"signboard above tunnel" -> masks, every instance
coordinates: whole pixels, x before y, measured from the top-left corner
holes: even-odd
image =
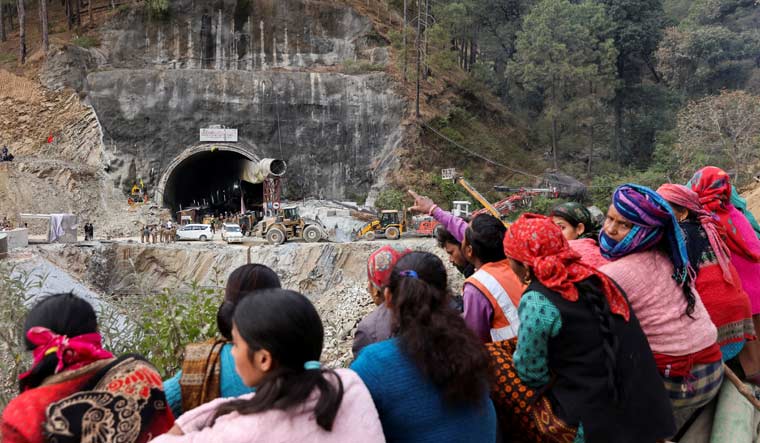
[[[200,142],[238,142],[238,129],[220,128],[200,128]]]

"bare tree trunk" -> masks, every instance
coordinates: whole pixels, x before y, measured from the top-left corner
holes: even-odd
[[[470,50],[469,69],[470,71],[476,62],[477,60],[478,43],[479,31],[476,26],[474,29],[472,40],[470,43]]]
[[[404,0],[403,5],[403,57],[403,79],[405,83],[407,80],[408,63],[407,62],[407,28],[408,24],[407,11],[407,4],[408,0]]]
[[[590,135],[589,133],[590,138],[588,158],[587,169],[587,174],[590,178],[592,169],[592,162],[594,150],[595,133],[595,129],[593,120],[590,125]]]
[[[557,153],[558,149],[557,130],[557,118],[552,116],[552,142],[553,160],[553,164],[555,171],[558,171],[558,166]]]
[[[430,13],[431,13],[429,0],[425,0],[425,10],[424,43],[424,63],[425,67],[424,72],[424,78],[427,79],[429,70],[427,64],[426,58],[428,50],[428,33]]]
[[[13,7],[11,4],[7,4],[5,5],[7,9],[6,11],[8,14],[9,29],[11,32],[14,31],[15,27],[14,22]]]
[[[65,12],[67,20],[67,28],[70,32],[72,29],[73,22],[72,11],[72,6],[71,4],[72,0],[65,0]]]
[[[416,44],[417,60],[417,67],[416,90],[416,115],[418,119],[420,116],[420,92],[421,70],[421,35],[422,7],[422,0],[417,0],[418,7],[417,26]]]
[[[49,30],[48,21],[47,0],[39,0],[40,10],[40,19],[42,34],[42,42],[43,54],[47,55],[49,48]]]
[[[4,41],[3,42],[7,40],[5,29],[5,24],[4,11],[5,7],[6,6],[1,3],[0,4],[0,41]]]
[[[76,19],[77,29],[80,30],[81,28],[81,1],[83,0],[75,0],[76,2]]]
[[[19,25],[19,63],[23,65],[26,60],[26,54],[25,27],[25,0],[17,0],[17,4]]]

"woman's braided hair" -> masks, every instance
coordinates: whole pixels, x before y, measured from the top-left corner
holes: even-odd
[[[617,355],[619,347],[619,340],[613,329],[613,320],[608,301],[600,288],[599,282],[597,277],[592,277],[575,284],[578,290],[582,300],[588,305],[597,319],[603,342],[602,347],[604,355],[604,362],[607,373],[607,386],[612,396],[614,403],[617,404],[621,397],[620,388],[617,382]]]

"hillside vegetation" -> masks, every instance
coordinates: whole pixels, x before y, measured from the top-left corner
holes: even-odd
[[[440,198],[447,198],[437,179],[441,168],[456,167],[484,191],[497,184],[536,185],[536,174],[555,169],[574,176],[592,186],[590,196],[601,204],[615,185],[628,180],[654,185],[667,181],[684,182],[702,165],[715,164],[733,173],[740,187],[749,184],[760,169],[760,56],[760,7],[755,0],[590,0],[422,0],[421,42],[423,107],[421,121],[448,139],[422,125],[420,145],[406,151],[406,167],[396,176],[396,187],[416,186]],[[403,4],[407,3],[409,24],[407,42],[408,83],[416,83],[415,31],[418,2],[394,0],[390,3],[403,17]],[[446,84],[441,90],[455,91],[455,97],[436,101],[435,82]],[[400,30],[391,36],[397,53],[404,54]],[[423,111],[430,103],[436,103],[437,116]],[[496,164],[527,172],[522,174]],[[486,162],[472,152],[494,161]]]

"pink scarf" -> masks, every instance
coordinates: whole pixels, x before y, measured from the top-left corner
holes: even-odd
[[[722,228],[717,217],[702,207],[698,194],[685,186],[677,184],[663,184],[657,191],[665,200],[669,202],[687,209],[692,213],[696,215],[707,235],[710,244],[716,256],[718,262],[723,272],[724,280],[730,284],[734,284],[730,268],[730,251],[721,234]]]
[[[55,353],[58,359],[57,365],[54,373],[58,373],[64,370],[72,370],[80,368],[98,360],[113,358],[112,354],[102,348],[102,340],[99,333],[90,333],[71,338],[64,335],[59,335],[46,328],[37,326],[30,329],[26,334],[28,339],[35,347],[33,351],[33,363],[32,368],[36,367],[46,356]],[[22,380],[31,374],[32,369],[20,375],[18,379]]]

